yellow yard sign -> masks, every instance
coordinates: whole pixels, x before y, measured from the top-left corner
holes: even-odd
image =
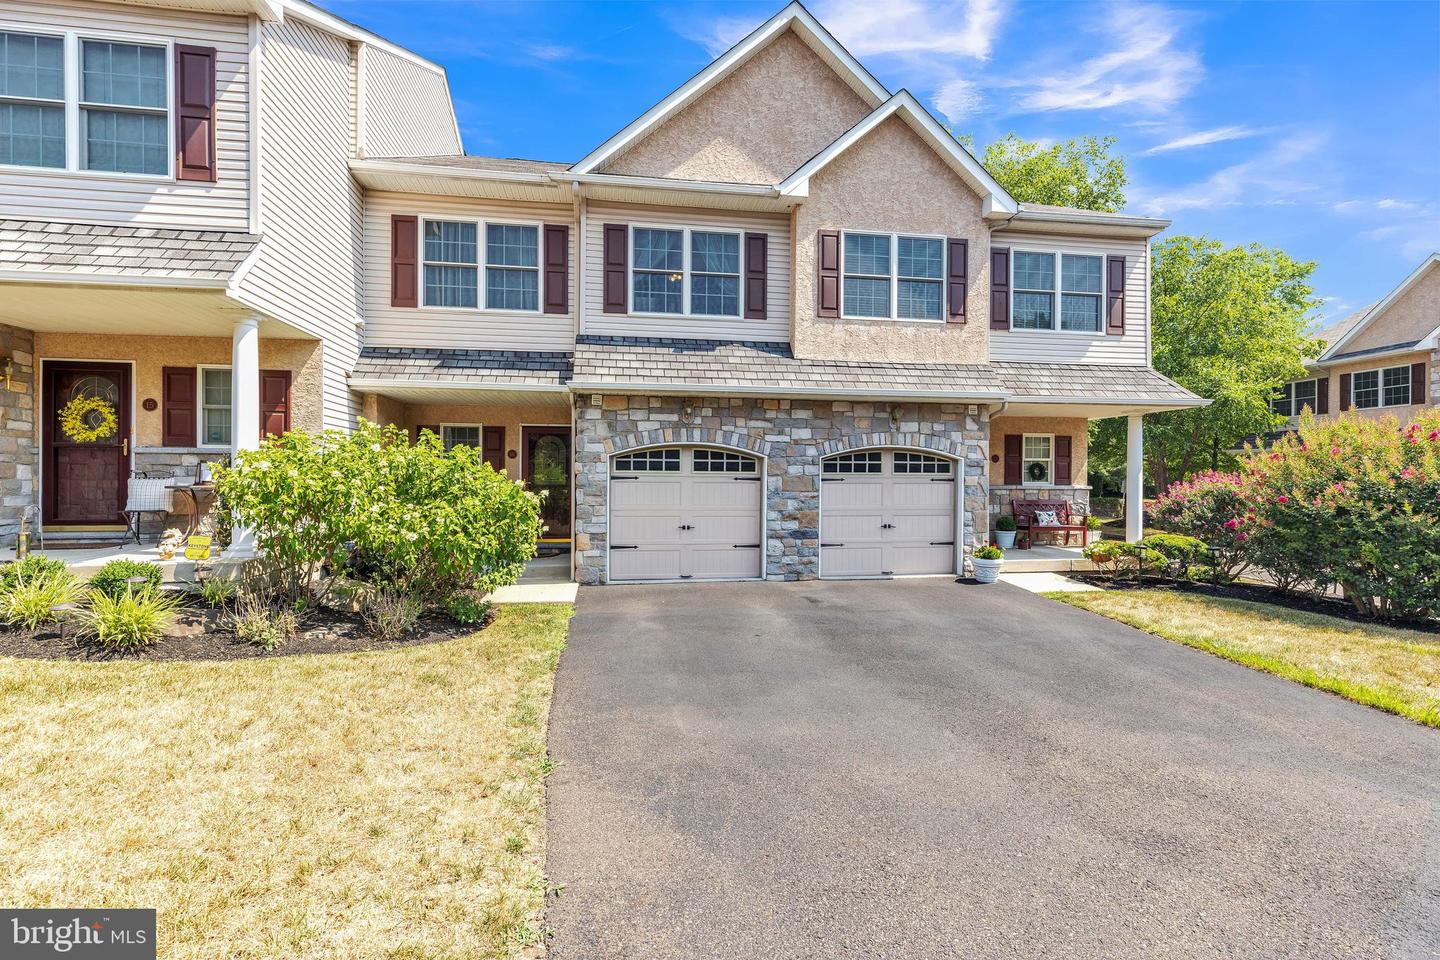
[[[208,536],[193,535],[188,538],[185,554],[186,559],[195,561],[206,560],[210,559],[212,538]]]

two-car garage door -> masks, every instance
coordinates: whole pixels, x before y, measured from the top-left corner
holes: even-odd
[[[956,479],[953,462],[947,458],[910,451],[867,450],[833,456],[823,461],[821,483],[820,576],[829,578],[894,576],[949,573],[955,569],[955,521]]]

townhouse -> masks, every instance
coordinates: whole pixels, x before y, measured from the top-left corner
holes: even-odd
[[[890,92],[796,2],[575,163],[464,156],[443,69],[300,0],[197,0],[112,4],[23,0],[0,20],[0,364],[10,361],[3,413],[0,526],[32,505],[49,531],[113,529],[131,471],[176,469],[257,445],[263,432],[352,426],[359,417],[480,447],[494,467],[546,493],[547,538],[569,546],[579,581],[856,577],[955,573],[1015,499],[1088,504],[1086,437],[1090,419],[1128,417],[1130,489],[1140,489],[1144,414],[1203,402],[1150,369],[1149,243],[1166,221],[1017,203],[907,91]],[[1137,496],[1126,529],[1142,530]],[[83,407],[90,429],[72,430]]]

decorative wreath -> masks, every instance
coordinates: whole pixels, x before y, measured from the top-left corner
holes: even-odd
[[[1029,479],[1033,482],[1040,482],[1046,479],[1046,465],[1037,461],[1028,465],[1027,472]]]
[[[117,432],[118,424],[115,408],[108,402],[98,397],[88,396],[77,396],[68,402],[59,413],[60,425],[66,435],[76,442],[85,443],[99,441],[113,436]]]

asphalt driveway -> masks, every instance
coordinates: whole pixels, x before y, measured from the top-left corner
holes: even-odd
[[[557,679],[549,747],[559,766],[550,784],[547,874],[561,889],[548,903],[555,958],[966,957],[1440,957],[1440,733],[1159,639],[1003,584],[980,588],[931,579],[879,583],[721,584],[583,589]]]

